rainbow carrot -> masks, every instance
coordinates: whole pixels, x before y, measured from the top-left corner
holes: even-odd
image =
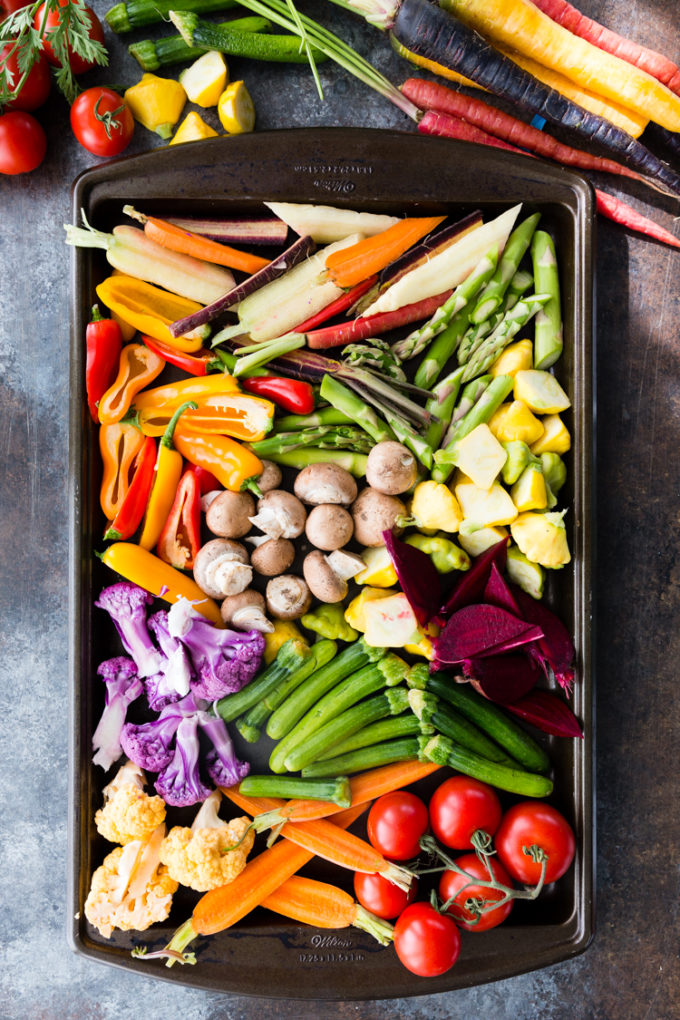
[[[402,219],[378,234],[363,239],[355,244],[343,249],[335,251],[326,258],[325,264],[331,278],[339,287],[352,287],[381,271],[442,222],[446,216],[414,217]]]

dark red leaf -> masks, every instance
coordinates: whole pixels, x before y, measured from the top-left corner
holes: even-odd
[[[549,677],[553,674],[555,679],[568,694],[574,679],[573,663],[575,655],[574,645],[565,624],[545,604],[530,597],[520,589],[513,586],[512,592],[518,605],[523,619],[541,628],[543,636],[531,652]]]
[[[499,655],[532,641],[536,641],[543,635],[540,628],[528,624],[500,607],[486,604],[473,604],[460,609],[450,617],[443,630],[434,642],[437,661],[448,665],[480,657]]]
[[[430,557],[419,549],[404,542],[389,531],[384,531],[382,536],[398,577],[402,589],[410,605],[419,624],[425,625],[435,616],[441,601],[441,584],[440,577]]]
[[[470,680],[477,691],[494,702],[506,704],[518,701],[531,691],[541,677],[541,670],[535,660],[525,654],[518,652],[469,660],[463,664],[463,672]]]
[[[540,689],[535,689],[524,697],[514,703],[508,704],[505,707],[524,720],[542,731],[552,735],[566,737],[583,737],[583,733],[579,722],[569,706],[556,694]]]
[[[490,575],[491,566],[495,563],[501,571],[505,567],[509,538],[504,538],[474,559],[470,568],[463,576],[439,611],[440,622],[444,622],[454,613],[465,606],[479,602],[482,597]]]
[[[523,614],[520,610],[509,585],[501,573],[496,563],[492,562],[489,577],[484,590],[484,601],[495,605],[505,609],[520,618],[524,618]]]

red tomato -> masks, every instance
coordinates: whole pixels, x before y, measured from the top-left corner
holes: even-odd
[[[55,66],[61,66],[61,62],[51,46],[50,38],[60,21],[60,13],[56,10],[51,10],[47,15],[44,28],[43,41],[44,52],[48,62]],[[68,50],[68,59],[72,72],[77,75],[89,70],[95,66],[95,61],[87,60],[75,53],[69,45]],[[102,25],[95,13],[88,7],[83,5],[83,10],[89,15],[90,25],[88,34],[91,40],[104,44],[104,34]],[[42,3],[36,12],[34,18],[34,29],[39,32],[43,29],[46,4]],[[70,0],[59,0],[59,7],[66,7]]]
[[[460,934],[457,926],[450,918],[437,912],[429,903],[417,902],[407,907],[398,918],[394,927],[394,945],[399,960],[409,971],[420,976],[431,977],[443,974],[455,964],[460,952]]]
[[[4,18],[27,6],[33,1],[31,0],[0,0],[0,21]]]
[[[78,96],[71,107],[70,119],[73,132],[80,144],[95,155],[111,157],[120,154],[128,145],[134,132],[134,120],[129,108],[122,97],[111,89],[99,86],[87,90]]]
[[[40,53],[30,70],[17,96],[6,104],[6,109],[26,111],[32,111],[41,106],[46,100],[50,91],[51,81],[49,65],[44,55]],[[23,75],[18,67],[16,51],[11,53],[13,43],[7,42],[0,52],[0,64],[4,63],[12,78],[12,87],[16,88]]]
[[[529,851],[530,846],[539,846],[548,857],[545,879],[546,884],[557,880],[566,872],[573,860],[575,852],[575,839],[573,830],[567,821],[555,808],[543,802],[530,800],[513,805],[505,814],[495,835],[494,843],[500,860],[514,879],[525,884],[536,884],[540,877],[541,865],[533,859]]]
[[[405,908],[415,899],[417,883],[413,882],[409,890],[405,891],[379,874],[371,874],[355,872],[354,877],[354,887],[356,899],[363,907],[379,917],[387,920],[391,920],[399,916]]]
[[[367,820],[367,832],[370,844],[388,859],[402,861],[411,859],[420,853],[419,840],[428,828],[428,813],[426,805],[419,797],[407,791],[400,790],[379,797],[371,807]]]
[[[483,900],[488,902],[499,902],[504,896],[503,891],[479,885],[469,884],[467,878],[448,868],[442,875],[439,885],[439,895],[444,903],[450,900],[454,901],[447,909],[447,913],[451,915],[462,928],[475,932],[485,931],[498,925],[504,921],[512,910],[514,900],[508,900],[503,906],[481,912],[477,921],[475,919],[478,915],[475,910],[466,908],[466,902],[470,900]],[[455,863],[474,878],[489,881],[489,874],[485,865],[474,852],[456,858]],[[512,880],[498,860],[490,857],[489,862],[495,880],[512,889]]]
[[[31,114],[20,111],[11,111],[0,116],[0,173],[12,175],[33,171],[44,159],[47,145],[45,133],[38,121]]]
[[[434,792],[429,803],[429,815],[431,827],[435,835],[445,846],[456,849],[472,849],[471,835],[479,829],[493,836],[502,818],[502,808],[496,792],[487,784],[462,775],[456,775],[442,783]]]

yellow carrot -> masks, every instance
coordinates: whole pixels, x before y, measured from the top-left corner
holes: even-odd
[[[528,0],[442,0],[442,5],[462,21],[492,41],[513,49],[560,73],[589,90],[617,102],[673,132],[680,131],[680,98],[650,75],[625,61],[602,50],[557,24]]]
[[[365,238],[353,245],[336,251],[327,256],[325,263],[331,279],[340,287],[352,287],[380,271],[442,222],[445,216],[427,217],[405,218],[378,234]]]

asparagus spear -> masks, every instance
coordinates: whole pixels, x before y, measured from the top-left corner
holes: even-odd
[[[275,418],[275,426],[277,430],[285,432],[297,431],[303,429],[326,425],[351,425],[355,420],[330,405],[318,409],[307,415],[290,414]]]
[[[534,368],[539,369],[547,369],[555,363],[561,354],[563,346],[563,327],[562,323],[559,280],[554,243],[550,235],[543,231],[537,231],[532,241],[531,250],[535,283],[537,289],[550,295],[550,299],[544,307],[537,312],[535,322],[534,357]]]
[[[471,381],[464,387],[457,405],[454,409],[449,425],[441,439],[439,446],[445,448],[451,441],[460,422],[475,405],[485,391],[492,379],[491,374],[486,374]]]
[[[466,365],[462,381],[467,381],[486,371],[493,363],[505,347],[513,338],[550,299],[551,294],[533,294],[517,303],[505,316],[503,320],[479,347],[471,359]]]
[[[414,377],[414,383],[418,386],[430,388],[438,378],[443,368],[455,352],[469,325],[470,308],[466,305],[461,311],[454,315],[449,324],[435,339],[426,356],[421,362]]]
[[[513,308],[522,295],[533,285],[533,278],[531,274],[523,270],[517,270],[512,279],[499,309],[483,322],[476,324],[471,323],[461,341],[458,350],[458,361],[460,365],[467,362],[486,336],[487,336],[499,325],[507,311]]]
[[[360,423],[362,427],[373,439],[376,443],[386,440],[391,440],[395,438],[393,432],[371,407],[365,404],[355,393],[328,373],[323,378],[320,389],[320,396],[330,404],[338,411],[346,415],[355,422]]]
[[[498,249],[496,246],[482,258],[473,271],[453,292],[450,296],[433,314],[427,323],[410,333],[407,337],[393,345],[393,352],[401,361],[408,360],[422,353],[434,338],[438,336],[450,323],[454,316],[470,303],[487,281],[492,278],[498,263]]]
[[[348,450],[325,450],[318,447],[306,447],[301,449],[287,450],[280,453],[270,455],[267,459],[283,466],[291,467],[300,470],[309,464],[318,463],[334,463],[344,468],[357,478],[365,478],[367,455]]]
[[[258,457],[270,458],[272,454],[278,454],[288,450],[294,450],[310,446],[326,449],[350,449],[362,453],[368,453],[374,444],[370,436],[362,429],[351,426],[321,426],[294,432],[282,432],[249,444]]]
[[[491,381],[474,405],[463,418],[461,418],[446,447],[439,450],[434,454],[435,466],[431,474],[432,479],[437,482],[445,483],[453,470],[455,455],[455,447],[457,442],[481,424],[487,424],[493,414],[513,389],[514,379],[511,375],[499,375]]]
[[[459,367],[433,386],[432,395],[425,408],[432,414],[433,419],[427,430],[425,438],[432,451],[438,448],[453,415],[461,384],[463,368]]]
[[[494,274],[482,292],[471,314],[471,323],[478,324],[485,321],[500,307],[510,282],[530,244],[540,217],[540,213],[536,213],[521,222],[511,233],[504,248],[502,256]]]

